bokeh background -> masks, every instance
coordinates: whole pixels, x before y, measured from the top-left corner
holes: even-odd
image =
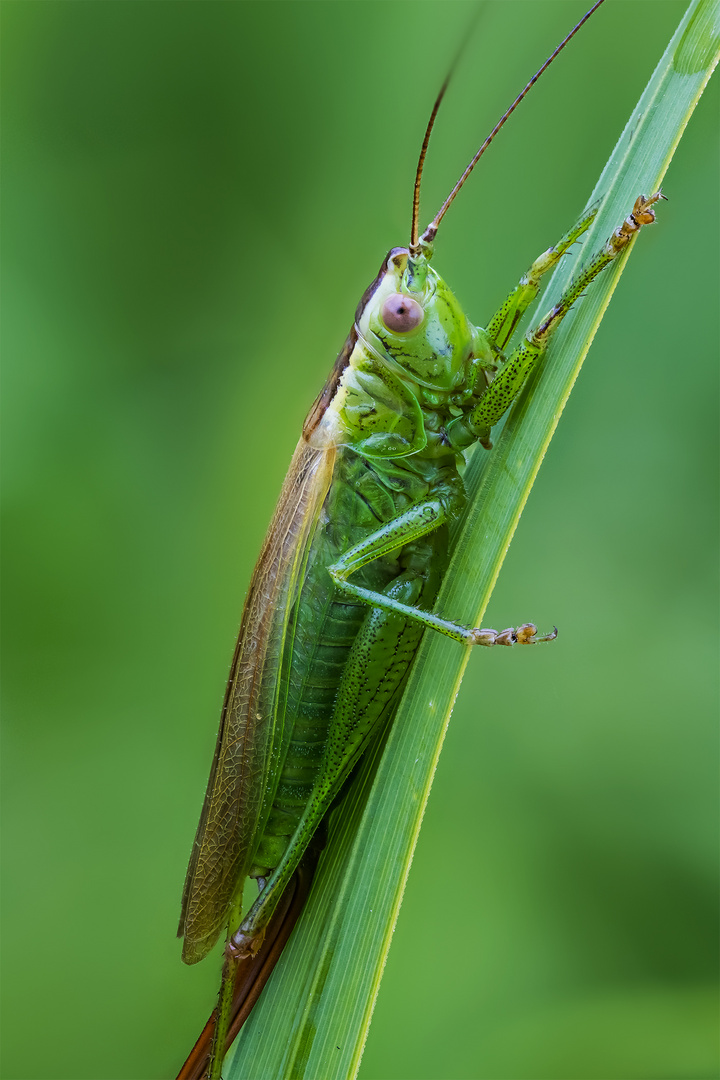
[[[3,1077],[7,1080],[152,1080],[174,1076],[215,999],[219,960],[184,968],[174,936],[183,877],[214,743],[218,711],[246,586],[303,417],[343,341],[357,301],[389,246],[406,242],[415,158],[435,92],[476,8],[462,2],[3,2],[5,628]],[[361,1067],[361,1080],[632,1080],[701,1080],[717,1076],[716,933],[718,83],[702,99],[669,172],[660,224],[642,235],[601,328],[533,492],[486,618],[491,626],[532,620],[562,628],[553,648],[474,656],[450,727]],[[574,221],[684,8],[682,0],[607,3],[515,116],[444,222],[435,261],[478,323],[487,317],[531,260]],[[585,8],[582,0],[488,2],[444,106],[431,149],[422,204],[428,218],[503,108]],[[428,948],[428,928],[441,916],[449,926],[442,948]]]

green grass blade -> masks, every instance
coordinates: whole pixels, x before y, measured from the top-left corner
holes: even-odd
[[[225,1063],[224,1080],[340,1080],[356,1074],[445,730],[468,657],[467,650],[438,635],[426,634],[384,751],[365,762],[349,797],[332,822],[329,842],[310,901],[273,976]],[[499,570],[555,427],[630,252],[604,273],[558,333],[546,361],[512,411],[491,455],[476,454],[466,476],[471,500],[437,608],[459,621],[479,626]],[[720,0],[695,0],[690,5],[588,201],[604,200],[583,248],[563,262],[539,304],[546,311],[573,276],[585,252],[593,251],[626,216],[638,194],[657,190],[689,118],[719,57]],[[450,908],[427,931],[427,949],[442,948],[453,932]],[[659,229],[672,204],[661,205]]]

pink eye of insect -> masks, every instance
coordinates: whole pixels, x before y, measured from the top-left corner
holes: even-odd
[[[381,316],[386,328],[395,333],[406,333],[418,327],[424,318],[424,312],[422,306],[412,298],[397,293],[389,296],[382,305]]]

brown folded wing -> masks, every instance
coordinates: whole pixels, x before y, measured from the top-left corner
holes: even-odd
[[[184,937],[183,958],[188,964],[200,961],[215,944],[226,923],[234,896],[249,872],[260,816],[267,807],[267,793],[276,765],[277,748],[282,744],[283,716],[281,690],[287,658],[285,646],[289,618],[302,576],[306,555],[332,476],[334,450],[315,450],[301,439],[294,454],[273,519],[251,581],[224,702],[214,759],[186,878],[178,936]]]

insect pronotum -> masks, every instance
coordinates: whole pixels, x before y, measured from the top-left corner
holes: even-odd
[[[596,276],[622,252],[642,226],[652,223],[661,192],[639,196],[605,244],[588,258],[580,274],[550,311],[544,313],[519,340],[513,340],[518,323],[538,292],[540,280],[587,230],[597,211],[593,209],[536,259],[483,329],[472,324],[431,262],[441,221],[485,150],[533,85],[603,0],[596,2],[524,88],[477,151],[430,223],[419,231],[420,182],[429,139],[447,81],[437,97],[422,144],[413,193],[409,244],[391,249],[360,302],[347,339],[326,384],[309,413],[251,583],[228,684],[211,774],[186,879],[180,927],[185,962],[196,963],[228,932],[218,1013],[180,1077],[201,1076],[206,1068],[209,1036],[214,1038],[208,1076],[218,1079],[225,1047],[248,1012],[286,938],[312,877],[318,830],[364,750],[392,715],[423,633],[427,628],[465,644],[513,646],[552,641],[557,631],[540,634],[532,623],[499,631],[465,626],[431,611],[448,559],[448,524],[462,513],[465,495],[458,466],[476,443],[490,449],[492,430],[518,396],[558,326]],[[243,885],[248,876],[258,879],[258,898],[242,918]],[[241,963],[250,989],[233,1004],[234,987]]]

